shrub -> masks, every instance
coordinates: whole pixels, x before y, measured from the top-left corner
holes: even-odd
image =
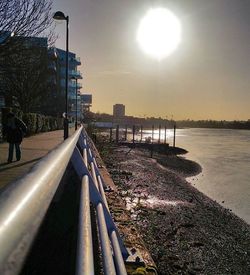
[[[36,125],[36,133],[38,133],[42,131],[43,123],[43,118],[44,116],[40,114],[37,114]]]
[[[51,117],[47,118],[49,119],[49,122],[50,130],[53,131],[57,129],[58,129],[57,126],[57,122],[55,118]]]
[[[57,122],[57,129],[63,129],[63,118],[59,117],[56,118]]]
[[[36,133],[36,126],[37,114],[33,113],[25,113],[24,115],[23,113],[22,119],[26,125],[27,127],[27,135],[31,135]]]
[[[7,108],[2,108],[2,124],[6,123],[7,118],[6,117],[9,112],[13,112],[17,117],[23,120],[27,127],[27,135],[31,135],[42,132],[55,131],[53,130],[63,129],[63,118],[57,117],[46,116],[41,114],[31,113],[24,113],[20,110],[16,108],[15,108],[5,107]],[[0,124],[0,131],[1,129],[2,128]],[[1,136],[1,130],[0,132],[0,138]]]
[[[46,132],[50,131],[49,118],[45,116],[44,115],[42,121],[43,119],[43,125],[41,130],[42,132]]]

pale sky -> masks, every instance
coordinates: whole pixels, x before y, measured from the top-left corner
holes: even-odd
[[[250,118],[250,0],[176,0],[169,1],[123,0],[54,0],[54,11],[60,10],[69,15],[70,23],[70,50],[76,53],[81,58],[82,64],[80,68],[83,74],[82,87],[81,93],[93,93],[93,111],[112,113],[112,104],[121,103],[126,105],[126,115],[142,116],[150,116],[179,119],[188,119],[245,120]],[[170,56],[161,61],[154,60],[140,49],[136,40],[136,33],[140,20],[152,6],[168,8],[178,17],[182,25],[182,41],[174,53]],[[61,23],[56,29],[60,36],[55,45],[60,48],[65,48],[65,24]]]

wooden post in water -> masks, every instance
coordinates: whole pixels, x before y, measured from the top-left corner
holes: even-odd
[[[161,141],[161,125],[159,125],[159,134],[158,143],[162,142]]]
[[[127,125],[125,125],[125,141],[127,141]]]
[[[176,137],[176,124],[174,124],[174,131],[173,142],[173,146],[175,149]]]
[[[112,126],[110,129],[110,143],[112,143]]]
[[[143,136],[143,126],[141,124],[141,137],[140,142],[142,142]]]
[[[116,128],[116,143],[120,142],[119,141],[119,125],[117,125]]]
[[[132,140],[134,144],[135,142],[135,125],[133,125],[133,131],[132,129],[133,135],[133,140]]]
[[[154,136],[154,125],[152,125],[152,142],[153,144]]]
[[[166,144],[166,137],[167,127],[165,123],[164,132],[165,130],[164,135],[164,144]]]

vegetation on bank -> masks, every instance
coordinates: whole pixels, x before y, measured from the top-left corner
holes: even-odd
[[[153,125],[156,130],[159,126],[163,127],[172,128],[176,124],[177,128],[182,128],[186,127],[191,128],[212,128],[233,129],[245,129],[250,130],[250,119],[246,121],[235,120],[233,121],[219,120],[221,121],[215,120],[191,120],[189,119],[176,121],[172,119],[165,119],[161,117],[145,117],[143,118],[130,116],[126,116],[118,118],[112,115],[104,113],[98,113],[89,112],[88,117],[91,121],[100,122],[112,122],[121,125],[125,125],[130,126],[134,125],[138,126],[142,126],[145,128],[152,128]]]
[[[46,116],[41,114],[33,113],[23,113],[21,110],[13,108],[3,108],[2,124],[4,124],[6,120],[6,116],[9,111],[13,112],[18,118],[22,119],[27,126],[27,135],[31,135],[43,132],[53,131],[55,130],[62,129],[63,127],[63,118],[57,117]]]

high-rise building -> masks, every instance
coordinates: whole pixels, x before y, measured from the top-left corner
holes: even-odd
[[[76,54],[72,52],[69,52],[68,83],[68,116],[74,118],[76,110],[77,108],[77,114],[80,119],[81,115],[81,104],[80,89],[82,88],[82,84],[78,82],[79,79],[82,79],[82,74],[77,68],[77,66],[81,65],[80,57],[76,57]],[[66,51],[61,49],[55,48],[50,50],[50,63],[49,67],[51,68],[50,82],[52,87],[52,93],[59,95],[61,97],[65,98],[66,66]],[[77,91],[77,107],[76,104],[76,89]],[[65,108],[61,106],[64,112]],[[77,88],[76,85],[76,78],[77,79]]]
[[[117,104],[113,105],[113,116],[116,117],[124,117],[125,115],[125,105],[121,104]]]
[[[21,108],[25,112],[37,112],[54,116],[61,116],[65,109],[66,60],[66,51],[56,48],[48,48],[48,42],[46,37],[29,37],[15,36],[11,37],[14,47],[10,49],[7,53],[1,51],[0,58],[0,118],[1,116],[1,109],[5,107],[14,107]],[[78,80],[83,78],[78,68],[81,63],[80,59],[74,52],[69,52],[68,83],[68,118],[74,120],[76,111],[79,118],[82,117],[80,90],[83,86]],[[6,35],[10,36],[9,33],[3,35],[0,31],[0,48],[2,47],[4,39]],[[76,104],[76,94],[77,96],[77,107]],[[27,101],[30,97],[32,101]]]

